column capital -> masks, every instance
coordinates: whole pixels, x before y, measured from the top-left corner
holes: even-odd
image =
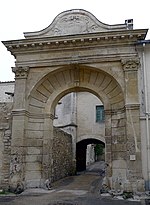
[[[28,76],[29,71],[29,67],[12,67],[12,70],[15,74],[15,78],[22,79],[26,79]]]
[[[137,71],[140,64],[140,61],[138,57],[133,57],[135,58],[125,58],[121,59],[121,63],[123,67],[123,70],[126,71]]]

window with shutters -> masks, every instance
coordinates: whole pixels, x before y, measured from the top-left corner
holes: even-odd
[[[96,108],[96,122],[104,122],[105,115],[104,114],[104,106],[102,105],[97,105]]]

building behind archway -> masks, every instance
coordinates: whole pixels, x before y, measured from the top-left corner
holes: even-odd
[[[104,107],[101,101],[97,97],[92,94],[88,92],[74,92],[68,94],[61,99],[58,103],[55,109],[55,114],[54,121],[53,125],[58,128],[59,128],[72,135],[74,140],[73,147],[75,160],[77,160],[76,157],[76,144],[83,140],[89,139],[93,139],[93,144],[88,144],[84,147],[87,151],[87,152],[85,156],[87,156],[87,164],[89,164],[96,161],[95,157],[94,146],[95,145],[99,143],[94,144],[94,140],[100,141],[98,142],[104,144],[105,144],[105,124]]]

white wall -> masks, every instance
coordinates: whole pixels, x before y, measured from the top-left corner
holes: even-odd
[[[14,93],[14,82],[0,82],[0,103],[3,102],[12,102],[13,101],[13,97],[12,96],[5,93],[5,92]]]
[[[77,128],[77,136],[81,138],[81,136],[87,135],[96,136],[104,136],[105,130],[104,123],[97,123],[96,120],[96,105],[102,105],[102,102],[94,95],[90,93],[86,92],[79,92],[77,96],[77,123],[78,127]]]
[[[90,137],[96,137],[96,139],[100,139],[100,136],[104,138],[105,132],[105,130],[104,123],[97,123],[96,120],[96,105],[102,105],[102,102],[94,95],[88,92],[79,92],[77,93],[71,93],[65,96],[61,99],[56,107],[56,113],[57,119],[54,120],[54,126],[60,127],[61,126],[66,126],[72,124],[76,124],[77,126],[77,141],[79,141],[85,137],[82,138],[82,136]]]
[[[139,69],[139,83],[140,103],[140,113],[141,137],[141,142],[142,160],[142,164],[143,176],[146,182],[148,183],[148,181],[150,178],[150,172],[148,178],[148,166],[150,171],[150,147],[148,147],[148,141],[150,144],[150,79],[150,43],[146,43],[137,46],[138,51],[141,65]]]

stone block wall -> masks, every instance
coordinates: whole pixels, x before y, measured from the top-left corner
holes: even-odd
[[[123,109],[121,110],[114,110],[112,114],[111,124],[112,134],[111,133],[112,139],[112,149],[113,153],[112,156],[112,160],[118,160],[118,158],[121,159],[126,160],[126,140],[127,142],[126,135],[126,126],[125,121],[126,123],[125,114],[125,110]]]
[[[106,161],[109,165],[108,169],[107,170],[107,174],[110,178],[111,187],[115,190],[123,190],[124,188],[124,184],[126,181],[127,176],[126,175],[127,166],[126,162],[127,158],[126,143],[127,139],[126,138],[126,126],[125,122],[126,118],[124,109],[117,109],[119,110],[114,110],[109,113],[107,110],[106,115],[106,119],[105,123],[106,127]]]
[[[41,186],[42,170],[42,160],[45,159],[44,152],[46,148],[45,149],[45,145],[43,148],[43,125],[44,127],[43,119],[39,119],[31,117],[29,117],[28,122],[28,126],[26,130],[25,131],[25,138],[24,142],[25,154],[25,186],[28,187],[32,188],[35,187],[39,187]]]
[[[7,102],[9,103],[0,103],[0,188],[8,188],[9,184],[10,170],[10,163],[11,145],[11,126],[12,122],[11,118],[12,102]]]
[[[72,175],[74,170],[73,168],[72,155],[72,137],[70,134],[66,133],[60,129],[56,128],[54,128],[54,130],[53,135],[54,133],[53,144],[52,149],[53,149],[52,153],[53,163],[52,177],[52,181],[55,181],[60,179],[66,176]]]

